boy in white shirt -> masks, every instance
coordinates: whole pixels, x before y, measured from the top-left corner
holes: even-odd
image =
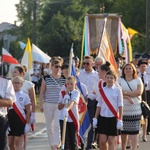
[[[76,78],[73,76],[69,76],[66,81],[66,86],[67,87],[63,86],[61,91],[59,100],[58,109],[61,110],[60,116],[60,120],[61,134],[62,136],[63,127],[63,123],[66,116],[67,118],[66,132],[65,145],[65,149],[69,149],[74,150],[76,149],[76,130],[78,133],[79,129],[79,122],[78,105],[80,95],[79,91],[75,89],[76,85]]]

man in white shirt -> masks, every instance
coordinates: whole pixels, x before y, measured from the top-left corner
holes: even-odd
[[[142,80],[142,81],[144,85],[144,90],[142,96],[142,100],[146,101],[147,102],[150,97],[148,97],[148,93],[150,90],[150,74],[149,76],[146,72],[146,69],[148,64],[147,61],[143,60],[145,59],[140,59],[142,60],[139,60],[137,65],[139,70],[138,75]],[[145,124],[143,126],[143,141],[147,141],[146,134],[147,131],[148,133],[150,129],[147,129],[148,121],[148,115],[144,114],[142,114],[144,117]]]
[[[6,146],[7,141],[6,140],[6,133],[8,126],[8,122],[6,117],[7,113],[7,108],[12,106],[13,105],[13,101],[15,101],[16,100],[14,91],[11,80],[5,79],[7,78],[0,77],[0,86],[1,84],[0,89],[0,150],[4,150]]]
[[[97,102],[95,98],[95,95],[93,93],[93,87],[95,83],[99,81],[98,72],[96,71],[94,71],[93,67],[92,69],[94,62],[94,60],[92,56],[84,56],[83,65],[84,69],[80,71],[80,77],[79,75],[80,82],[81,82],[86,85],[88,92],[88,104],[87,106],[88,110],[91,123],[92,126],[92,120],[95,114]],[[92,142],[93,138],[92,139],[93,135],[93,130],[92,127],[88,134],[87,148],[85,149],[91,149]]]

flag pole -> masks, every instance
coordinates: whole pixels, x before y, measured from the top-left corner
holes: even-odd
[[[104,21],[102,33],[100,40],[99,48],[97,53],[97,57],[100,51],[101,44],[102,42],[101,43],[102,39],[104,32],[104,31],[106,24],[107,20],[107,16],[106,18],[105,16]]]
[[[73,44],[75,43],[72,43],[70,51],[69,60],[69,77],[71,74],[72,67],[72,63],[73,51]]]
[[[63,126],[62,139],[61,150],[64,150],[65,146],[65,142],[66,130],[67,117],[66,115],[63,122]],[[73,49],[73,43],[72,43],[70,52],[69,61],[69,77],[71,74],[72,67],[72,63]]]
[[[3,69],[4,65],[3,67],[3,60],[1,64],[2,66],[2,77],[3,75]]]

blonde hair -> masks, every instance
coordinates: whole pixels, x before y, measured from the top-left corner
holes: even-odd
[[[67,76],[66,82],[71,80],[72,81],[75,83],[77,82],[75,77],[73,76],[69,76],[68,78]]]
[[[94,58],[91,56],[87,55],[83,57],[85,58],[83,59],[91,59],[92,61],[93,62],[94,62]]]
[[[12,83],[15,79],[16,80],[22,83],[25,81],[22,77],[18,76],[17,76],[13,78],[12,81]]]

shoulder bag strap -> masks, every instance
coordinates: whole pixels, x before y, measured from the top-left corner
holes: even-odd
[[[131,91],[132,91],[132,89],[129,84],[126,80],[125,77],[124,79],[126,82]]]

